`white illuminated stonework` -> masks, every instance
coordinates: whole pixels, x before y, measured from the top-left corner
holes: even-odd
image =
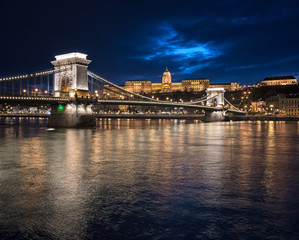
[[[84,54],[76,52],[75,53],[71,53],[60,55],[55,56],[55,59],[58,61],[68,59],[76,58],[80,58],[86,60],[87,56],[87,54]]]
[[[76,52],[60,55],[55,56],[56,60],[51,62],[54,66],[56,70],[63,70],[60,72],[55,73],[54,78],[54,97],[73,97],[77,94],[78,97],[85,97],[89,96],[88,82],[87,71],[88,65],[91,61],[87,59],[87,55],[81,53]]]
[[[167,91],[171,91],[172,85],[172,81],[171,74],[166,66],[166,69],[163,74],[162,79],[162,91],[167,92]]]
[[[225,89],[223,88],[207,88],[206,93],[207,91],[207,100],[206,105],[210,107],[220,107],[224,105],[224,97]]]

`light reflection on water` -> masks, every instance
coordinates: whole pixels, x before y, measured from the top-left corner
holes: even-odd
[[[298,124],[282,122],[232,122],[208,123],[168,120],[116,120],[102,119],[98,120],[96,129],[59,129],[47,132],[45,120],[40,120],[38,125],[32,124],[32,120],[1,120],[0,131],[0,233],[1,239],[183,239],[298,239],[299,233],[297,227],[299,212],[298,195],[299,145]]]

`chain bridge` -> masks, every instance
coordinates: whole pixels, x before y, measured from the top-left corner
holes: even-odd
[[[55,56],[55,60],[51,62],[54,68],[49,70],[16,76],[0,78],[0,103],[5,114],[9,113],[13,106],[26,106],[31,109],[37,106],[46,108],[50,105],[51,111],[48,122],[49,127],[57,127],[95,126],[94,109],[98,106],[138,106],[149,107],[190,109],[199,111],[205,113],[205,119],[209,121],[223,120],[225,114],[234,114],[243,115],[246,113],[241,111],[226,100],[224,96],[225,90],[220,88],[207,89],[206,96],[189,102],[184,102],[164,101],[160,100],[130,91],[88,70],[88,66],[92,61],[87,59],[86,54],[76,52]],[[226,102],[229,107],[225,109],[223,107]]]

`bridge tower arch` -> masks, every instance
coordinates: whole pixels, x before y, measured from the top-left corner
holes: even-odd
[[[206,92],[207,94],[207,99],[208,99],[206,103],[207,106],[212,107],[210,106],[216,107],[220,107],[224,105],[224,97],[225,89],[223,88],[207,88]]]
[[[51,62],[54,66],[55,70],[62,70],[54,73],[54,97],[68,97],[75,98],[75,96],[84,98],[89,97],[89,95],[87,69],[91,61],[87,59],[87,55],[82,53],[75,52],[71,53],[54,56],[56,60]]]

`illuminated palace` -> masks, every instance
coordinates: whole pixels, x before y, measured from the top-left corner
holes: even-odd
[[[273,86],[290,85],[297,85],[298,83],[296,78],[292,76],[276,76],[272,77],[266,77],[262,82],[261,80],[261,85],[264,86]]]
[[[134,80],[126,81],[124,87],[126,90],[137,93],[146,93],[144,94],[152,93],[173,92],[178,91],[195,92],[199,92],[204,91],[208,88],[217,88],[221,87],[228,91],[233,91],[239,89],[239,85],[235,82],[231,83],[215,84],[210,84],[209,79],[186,79],[176,83],[172,82],[172,78],[170,72],[167,67],[163,74],[161,83],[153,83],[148,80]]]

